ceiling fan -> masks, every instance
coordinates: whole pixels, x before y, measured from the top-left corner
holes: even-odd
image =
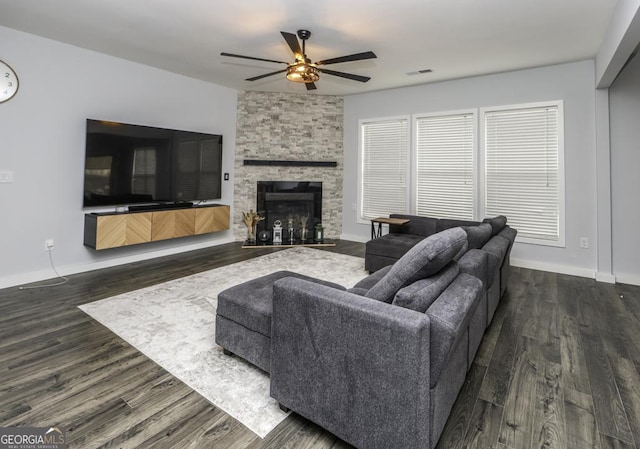
[[[245,81],[254,81],[277,74],[287,72],[286,76],[289,81],[305,83],[307,91],[316,89],[315,82],[319,80],[320,72],[326,74],[340,77],[361,82],[366,82],[370,80],[370,77],[358,75],[321,68],[320,66],[353,61],[378,58],[372,51],[365,52],[313,62],[307,57],[305,50],[305,43],[311,34],[309,30],[298,30],[296,35],[291,33],[280,31],[283,37],[293,52],[295,57],[295,62],[291,63],[287,62],[241,55],[222,52],[220,56],[224,56],[270,62],[281,64],[286,64],[288,68],[249,78]],[[302,41],[302,48],[300,45],[297,36]]]

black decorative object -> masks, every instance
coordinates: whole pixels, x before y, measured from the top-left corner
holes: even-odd
[[[269,241],[271,237],[270,232],[267,230],[263,230],[258,233],[258,239],[261,243],[265,243]]]
[[[242,163],[246,166],[278,166],[301,167],[337,167],[337,161],[323,161],[279,160],[266,160],[244,159]]]

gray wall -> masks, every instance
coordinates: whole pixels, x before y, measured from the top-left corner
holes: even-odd
[[[242,219],[242,211],[256,210],[256,181],[319,181],[323,183],[322,219],[326,237],[335,238],[340,237],[342,224],[343,162],[343,98],[338,96],[297,95],[285,93],[240,92],[238,98],[236,163],[235,168],[235,204],[234,227],[236,240],[246,240],[246,228]],[[243,159],[305,161],[305,160],[338,162],[336,167],[243,166]]]
[[[594,61],[580,62],[431,84],[345,97],[345,162],[343,238],[366,240],[370,235],[370,225],[357,223],[356,218],[358,159],[358,120],[418,113],[424,113],[555,100],[564,100],[565,153],[566,248],[558,248],[520,243],[515,245],[512,255],[515,264],[527,267],[591,277],[595,277],[597,240],[596,227],[595,112]],[[579,247],[579,237],[589,237],[590,249]]]
[[[0,287],[54,277],[44,245],[45,239],[55,239],[54,260],[61,273],[76,272],[213,245],[233,240],[231,231],[205,236],[97,252],[83,246],[84,211],[82,207],[85,134],[85,119],[91,118],[222,134],[224,141],[224,167],[227,172],[233,172],[235,141],[237,91],[1,27],[2,59],[17,71],[20,82],[19,91],[13,99],[0,105],[0,170],[13,170],[14,182],[0,184]],[[233,200],[232,182],[223,183],[223,199],[219,202],[231,205]]]
[[[640,56],[636,56],[621,73],[609,90],[610,108],[611,172],[613,270],[619,282],[640,285],[640,174]]]

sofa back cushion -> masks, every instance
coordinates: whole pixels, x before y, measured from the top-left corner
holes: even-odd
[[[400,218],[407,219],[410,221],[403,225],[389,225],[389,233],[397,233],[418,235],[420,236],[427,237],[436,233],[437,231],[436,227],[437,225],[438,219],[429,217],[422,217],[414,215],[398,214],[391,214],[389,218]]]
[[[517,234],[517,230],[508,226],[506,226],[497,234],[501,237],[505,238],[511,242],[513,244],[515,240]]]
[[[491,286],[495,272],[489,270],[492,266],[494,271],[497,264],[497,258],[496,258],[486,251],[478,249],[471,249],[457,262],[461,273],[465,273],[480,279],[483,283],[486,290]],[[493,258],[494,262],[492,265],[489,260],[490,256]]]
[[[477,249],[482,247],[488,242],[492,235],[492,228],[490,224],[486,223],[481,224],[476,226],[467,226],[463,227],[463,228],[467,234],[467,238],[469,246],[468,249]]]
[[[436,229],[437,233],[442,231],[453,227],[457,227],[474,226],[479,224],[482,222],[457,219],[452,219],[442,218],[437,220]]]
[[[457,263],[452,262],[437,273],[429,277],[419,280],[400,289],[396,294],[392,302],[392,304],[425,313],[428,308],[455,278],[459,272],[459,268]]]
[[[507,218],[502,215],[501,215],[491,218],[485,218],[482,223],[487,223],[491,225],[492,229],[492,235],[495,235],[499,233],[505,226],[507,222]]]
[[[386,274],[367,292],[366,297],[390,303],[401,288],[414,282],[432,275],[436,273],[453,260],[467,242],[466,234],[462,228],[458,227],[449,229],[426,238],[414,246],[397,261],[393,265]]]

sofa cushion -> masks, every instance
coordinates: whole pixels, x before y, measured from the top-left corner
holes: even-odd
[[[481,280],[486,288],[489,288],[492,282],[494,274],[494,271],[490,271],[491,266],[489,261],[490,253],[477,249],[470,249],[458,262],[460,272],[468,274]],[[493,270],[495,270],[496,262],[493,265]],[[493,256],[491,257],[495,260],[498,259]]]
[[[495,235],[499,233],[505,226],[507,222],[507,218],[502,215],[501,215],[491,218],[485,218],[482,223],[487,223],[491,225],[492,229],[492,235]]]
[[[454,227],[460,227],[480,225],[480,222],[476,221],[463,220],[459,219],[452,219],[442,218],[437,220],[436,231],[439,232]]]
[[[392,304],[418,311],[424,313],[435,300],[455,278],[459,272],[458,264],[454,263],[450,263],[449,265],[434,275],[417,281],[400,289],[396,294],[392,302]]]
[[[273,286],[276,281],[287,277],[293,277],[332,287],[341,290],[346,290],[341,285],[288,271],[278,271],[234,286],[220,292],[218,296],[217,314],[242,326],[268,337],[271,337],[271,326]]]
[[[411,234],[394,234],[390,233],[380,238],[369,240],[366,244],[366,253],[369,255],[383,255],[387,257],[392,257],[396,259],[400,258],[410,249],[422,240],[424,239],[424,236]]]
[[[505,226],[498,234],[498,236],[508,239],[512,244],[514,242],[517,234],[516,230],[508,226]]]
[[[482,223],[482,224],[474,226],[463,226],[463,228],[467,234],[467,237],[469,245],[468,249],[476,249],[480,248],[486,244],[492,235],[492,228],[490,224],[486,223]]]
[[[438,219],[429,217],[422,217],[414,215],[400,214],[391,214],[389,218],[397,218],[408,219],[409,222],[403,225],[389,225],[389,233],[399,233],[412,234],[424,237],[432,235],[438,232],[436,228]]]
[[[498,235],[496,235],[489,240],[481,249],[494,255],[498,258],[500,266],[509,248],[510,248],[511,242],[505,238]]]
[[[397,261],[389,270],[367,293],[367,297],[390,303],[400,288],[438,272],[452,260],[466,243],[466,234],[462,228],[458,227],[449,229],[426,238],[414,246]]]

